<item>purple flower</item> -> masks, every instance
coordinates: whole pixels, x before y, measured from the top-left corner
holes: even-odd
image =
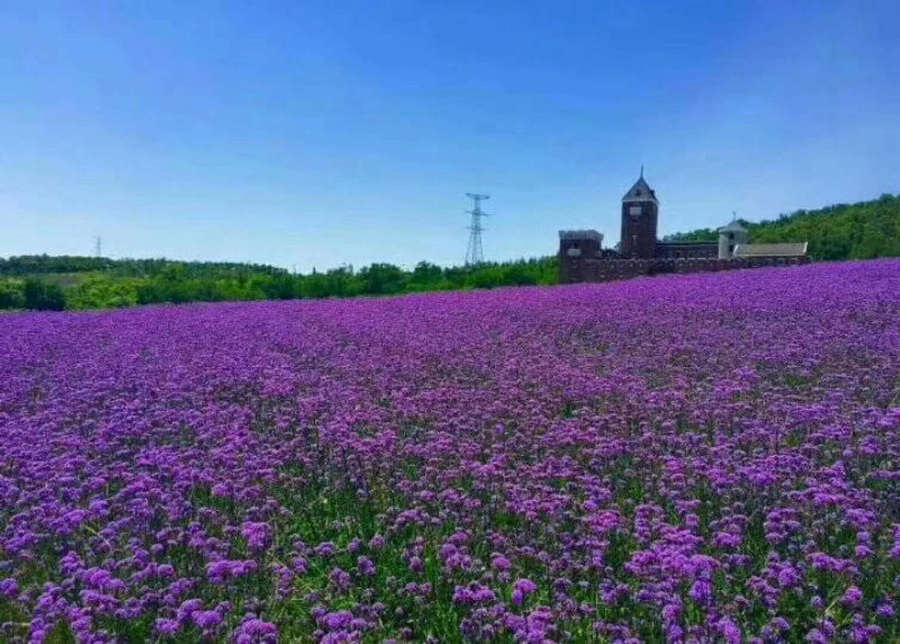
[[[345,629],[350,626],[350,625],[353,620],[353,614],[348,611],[342,611],[338,612],[329,613],[320,618],[319,621],[328,631],[335,631]]]
[[[682,605],[678,603],[669,603],[664,606],[662,612],[664,623],[673,623],[679,620],[683,609]]]
[[[177,620],[165,619],[157,619],[155,626],[157,632],[164,637],[174,637],[180,630],[181,626]]]
[[[808,632],[804,639],[810,644],[829,644],[829,638],[825,635],[818,629],[814,628]]]
[[[212,610],[208,611],[195,611],[191,616],[195,624],[200,628],[204,630],[213,629],[222,623],[222,615],[217,611]]]
[[[336,553],[336,549],[335,545],[331,542],[323,542],[318,545],[314,550],[314,554],[318,557],[324,558],[328,558],[333,557]]]
[[[338,567],[335,567],[330,574],[329,578],[331,582],[339,592],[346,593],[349,589],[351,585],[351,578],[350,574]]]
[[[742,634],[740,629],[734,621],[727,617],[723,617],[718,621],[716,625],[724,640],[729,644],[740,644],[743,640]]]
[[[277,628],[274,624],[263,621],[251,615],[243,620],[236,631],[235,638],[236,644],[274,644],[277,640],[278,632]]]
[[[239,578],[256,572],[258,568],[258,564],[252,560],[221,560],[208,563],[206,566],[207,579],[215,585],[221,585],[230,580]]]
[[[700,604],[706,604],[710,602],[712,597],[712,585],[708,580],[702,579],[698,579],[693,584],[689,592],[691,599]]]
[[[872,557],[875,553],[868,545],[862,544],[856,546],[854,551],[855,555],[858,559],[864,559]]]
[[[522,605],[527,597],[534,593],[537,589],[537,584],[526,578],[520,578],[513,585],[512,597],[513,601],[516,605]]]
[[[894,617],[895,613],[893,606],[887,602],[882,602],[876,610],[876,615],[883,618],[889,619]]]
[[[248,546],[251,550],[258,551],[264,550],[270,545],[272,538],[272,528],[268,523],[262,522],[248,522],[243,523],[241,531],[242,536],[246,539]]]
[[[18,583],[14,578],[7,578],[0,581],[0,595],[9,599],[15,598],[19,594],[20,590]]]
[[[492,560],[492,565],[496,570],[504,572],[509,570],[511,565],[509,560],[505,557],[501,555],[496,555]]]
[[[861,590],[855,586],[850,586],[846,590],[841,598],[842,603],[848,606],[857,606],[860,602],[863,595]]]
[[[360,556],[357,560],[357,569],[361,575],[369,577],[376,575],[376,568],[373,562],[368,558],[364,556]]]

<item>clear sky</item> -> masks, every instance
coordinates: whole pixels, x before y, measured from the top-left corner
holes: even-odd
[[[264,262],[301,270],[386,261],[410,267],[423,258],[441,264],[462,263],[466,246],[466,191],[490,192],[484,257],[497,260],[554,253],[559,228],[598,228],[611,246],[618,240],[619,201],[645,163],[646,177],[660,198],[660,233],[724,224],[733,210],[753,221],[781,213],[900,192],[900,1],[606,2],[325,1],[255,2],[24,2],[0,3],[0,254],[92,254],[94,235],[102,235],[104,254],[116,257],[160,257]]]

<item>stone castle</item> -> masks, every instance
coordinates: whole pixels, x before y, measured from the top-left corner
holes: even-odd
[[[753,267],[802,264],[810,262],[806,243],[750,244],[746,229],[735,220],[719,229],[718,242],[659,241],[657,237],[659,202],[655,192],[644,179],[642,167],[640,177],[623,197],[621,211],[621,241],[618,250],[602,248],[603,235],[595,230],[576,230],[560,231],[559,262],[561,283],[606,281],[653,274],[727,270]]]

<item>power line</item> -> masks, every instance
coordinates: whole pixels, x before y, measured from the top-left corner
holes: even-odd
[[[468,228],[470,232],[466,254],[465,265],[475,265],[483,262],[482,231],[485,230],[481,224],[481,218],[490,215],[481,210],[480,202],[491,197],[485,194],[467,193],[465,194],[474,201],[473,209],[466,212],[472,215],[471,223]]]

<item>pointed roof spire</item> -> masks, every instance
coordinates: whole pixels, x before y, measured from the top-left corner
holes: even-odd
[[[640,177],[623,197],[623,202],[652,201],[658,203],[658,200],[653,189],[649,185],[646,181],[643,175],[644,165],[642,163]]]

